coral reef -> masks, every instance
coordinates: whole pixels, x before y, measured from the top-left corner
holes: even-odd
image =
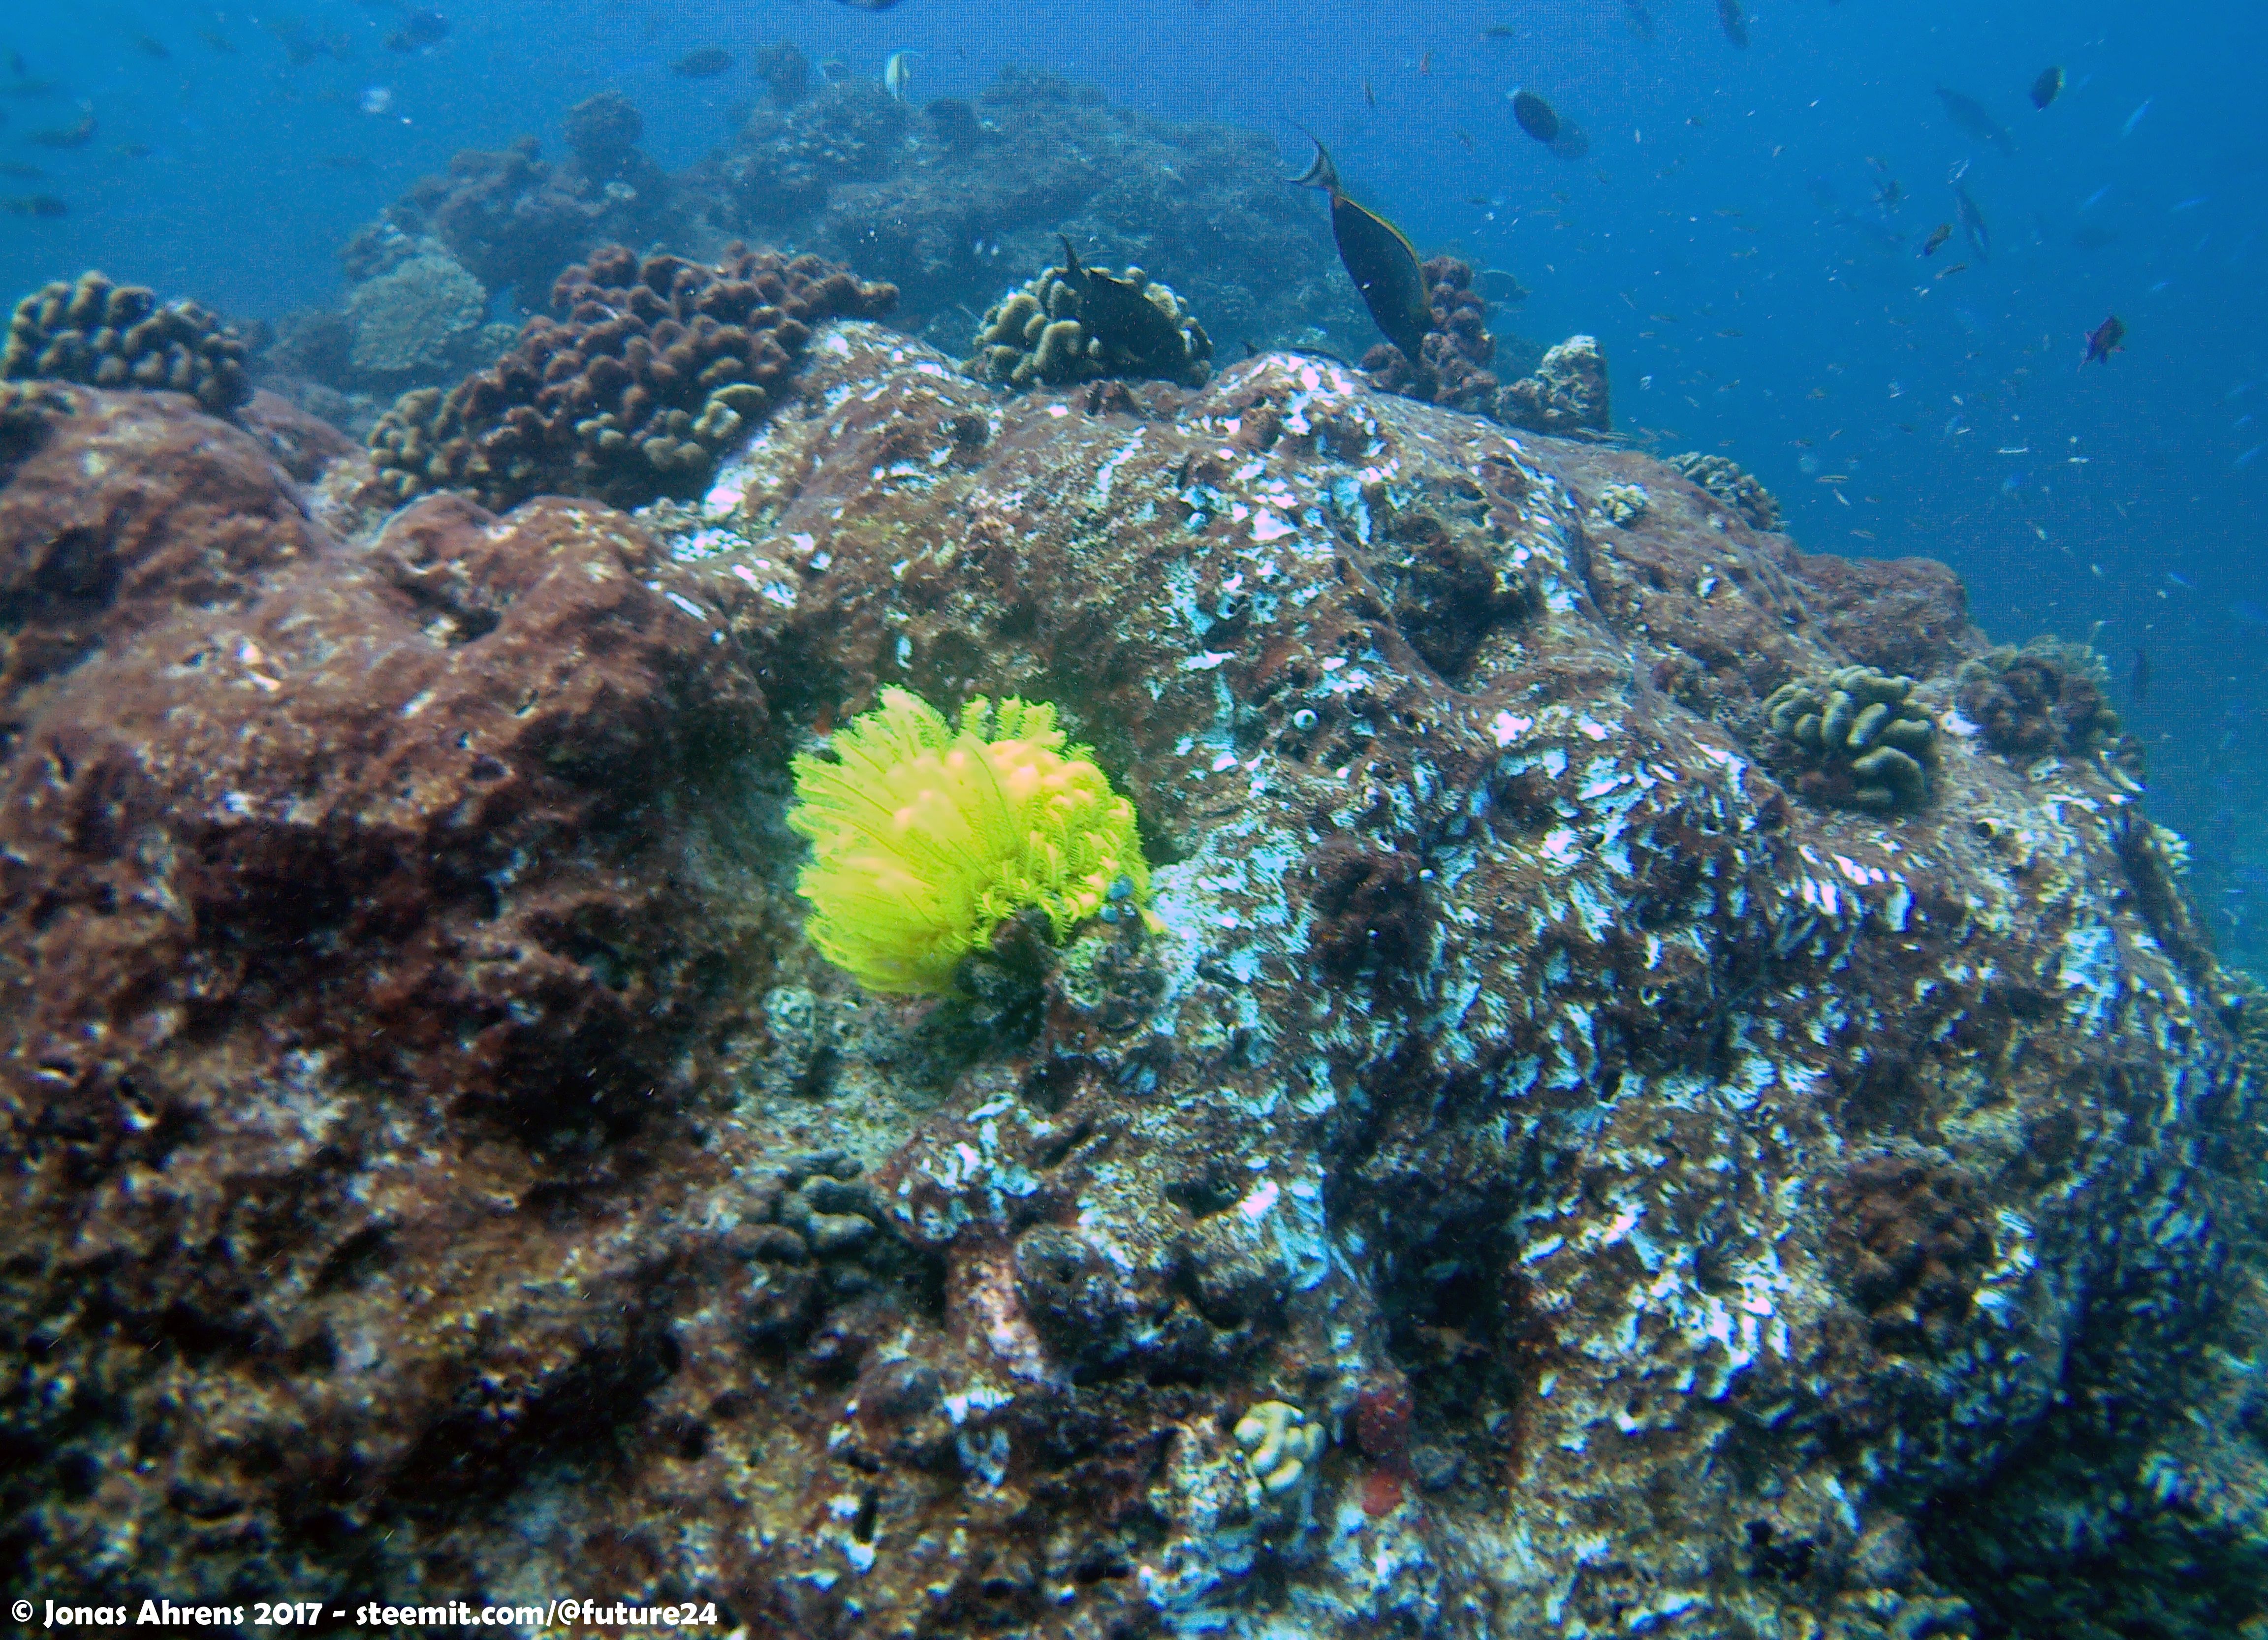
[[[369,377],[401,376],[447,369],[482,328],[488,310],[488,292],[459,262],[446,254],[429,254],[410,258],[350,289],[344,306],[350,370]]]
[[[803,100],[810,92],[810,63],[806,55],[792,41],[783,40],[758,50],[755,61],[755,74],[766,85],[773,100],[783,107],[792,107]]]
[[[767,410],[785,387],[813,326],[832,317],[887,313],[896,295],[890,286],[865,283],[815,257],[749,251],[734,245],[714,267],[610,247],[562,275],[551,290],[556,319],[531,320],[511,353],[446,393],[427,387],[407,394],[380,419],[369,438],[383,483],[402,501],[435,489],[463,489],[499,511],[541,492],[592,496],[623,506],[698,492],[719,450]]]
[[[1643,485],[1624,482],[1609,484],[1600,490],[1594,502],[1593,512],[1601,521],[1614,527],[1627,528],[1644,518],[1650,505],[1651,496]]]
[[[2132,761],[2127,772],[2139,776],[2140,748],[2124,734],[2121,717],[2107,699],[2109,679],[2106,663],[2092,646],[2041,636],[2021,647],[1999,646],[1963,664],[1957,675],[1956,705],[1964,717],[1977,725],[1986,746],[2010,757],[2030,759],[2056,754],[2093,758],[2110,751]]]
[[[1536,432],[1574,437],[1610,431],[1610,411],[1608,377],[1602,352],[1594,338],[1579,334],[1546,349],[1535,371],[1505,386],[1496,396],[1494,413],[1506,424]]]
[[[246,348],[240,338],[196,304],[181,300],[160,305],[151,290],[116,283],[91,269],[72,283],[53,283],[16,304],[0,362],[0,380],[31,379],[188,393],[208,412],[223,416],[247,401],[253,390],[244,367]]]
[[[1211,374],[1211,342],[1175,292],[1131,266],[1121,275],[1085,268],[1066,242],[1064,261],[1003,298],[988,312],[975,337],[976,353],[962,364],[966,371],[998,384],[1025,388],[1036,383],[1064,385],[1105,378],[1155,378],[1200,387]]]
[[[643,119],[635,107],[618,91],[608,89],[571,107],[563,121],[564,138],[581,174],[601,183],[617,180],[640,168],[641,160],[636,147],[644,132]]]
[[[1779,755],[1800,767],[1793,786],[1806,799],[1883,812],[1918,810],[1929,800],[1929,776],[1937,764],[1938,725],[1924,707],[1912,698],[1913,679],[1889,676],[1871,667],[1849,666],[1820,679],[1799,679],[1785,684],[1764,702],[1764,717],[1780,748]]]
[[[1780,528],[1781,512],[1775,497],[1756,480],[1727,458],[1692,451],[1670,459],[1669,466],[1741,515],[1753,529],[1773,533]]]
[[[1924,809],[1898,816],[1793,800],[1804,769],[1743,742],[1780,682],[1894,666],[1933,706],[1987,647],[1942,566],[1805,556],[1631,450],[1526,435],[1388,393],[1327,358],[1268,354],[1156,400],[1142,425],[976,383],[906,337],[850,320],[804,354],[798,390],[826,413],[776,418],[685,510],[539,501],[497,519],[449,495],[366,520],[357,455],[303,488],[258,438],[173,397],[31,384],[0,416],[0,592],[10,607],[0,755],[0,1520],[21,1585],[104,1602],[350,1586],[431,1603],[549,1587],[711,1601],[753,1636],[1601,1636],[2244,1635],[2268,1617],[2268,1457],[2262,1452],[2264,1107],[2257,999],[2182,934],[2185,906],[2135,805],[2090,757],[2012,761],[1948,735]],[[803,938],[792,760],[891,688],[1056,701],[1142,813],[1159,923],[1052,944],[1036,911],[995,930],[980,1028],[940,1030],[949,1005],[867,994]],[[1652,492],[1643,528],[1587,531],[1579,501],[1622,482]],[[1300,1410],[1259,1471],[1236,1428],[1267,1401]]]
[[[1453,257],[1440,256],[1426,260],[1420,267],[1427,288],[1432,322],[1423,341],[1423,358],[1412,363],[1391,344],[1381,344],[1366,351],[1361,364],[1381,388],[1437,405],[1491,414],[1498,392],[1498,379],[1486,369],[1495,355],[1495,339],[1485,327],[1486,303],[1473,287],[1470,265]]]
[[[446,176],[421,178],[387,214],[386,225],[412,239],[432,237],[492,291],[515,286],[526,292],[542,291],[560,268],[609,242],[649,240],[668,220],[668,178],[621,139],[637,111],[604,92],[571,114],[571,131],[600,166],[596,173],[578,164],[559,169],[544,161],[536,139],[525,136],[501,151],[462,151],[452,158]]]

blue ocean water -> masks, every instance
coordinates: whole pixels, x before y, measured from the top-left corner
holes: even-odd
[[[2115,700],[2150,752],[2154,813],[2192,840],[2195,894],[2230,959],[2268,966],[2268,732],[2259,710],[2268,647],[2268,323],[2258,298],[2268,190],[2268,121],[2259,99],[2268,13],[2221,0],[2180,10],[2094,4],[1756,0],[1736,48],[1708,0],[1511,0],[1423,6],[1130,0],[1085,7],[912,0],[876,13],[824,0],[734,5],[607,0],[438,0],[446,33],[409,50],[389,48],[410,7],[302,0],[276,8],[112,0],[97,8],[11,6],[0,35],[0,198],[62,200],[68,215],[0,214],[0,289],[11,294],[91,266],[251,319],[336,298],[340,241],[453,152],[534,132],[556,151],[560,115],[578,99],[618,86],[644,114],[646,151],[674,169],[721,143],[758,90],[748,71],[755,48],[782,37],[862,75],[910,50],[917,98],[976,94],[1006,63],[1040,64],[1160,117],[1220,119],[1274,135],[1292,173],[1307,157],[1302,126],[1330,143],[1350,188],[1435,250],[1513,273],[1534,294],[1496,323],[1545,342],[1583,330],[1604,342],[1622,430],[1734,458],[1776,492],[1807,550],[1940,557],[1967,579],[1977,620],[1999,639],[2093,636],[2112,667]],[[1520,133],[1506,93],[1524,85],[1586,129],[1588,155],[1560,159]],[[1957,222],[1956,179],[1990,229],[1989,260],[1960,231],[1932,257],[1920,249],[1934,224]],[[1940,85],[1978,101],[2009,140],[1982,140],[1950,118]],[[2128,327],[2125,351],[2080,369],[2083,337],[2111,313]],[[683,53],[713,44],[735,53],[730,72],[694,81],[670,71]],[[2027,92],[2049,64],[2065,69],[2067,88],[2043,111]],[[94,131],[77,147],[40,142],[92,114]]]

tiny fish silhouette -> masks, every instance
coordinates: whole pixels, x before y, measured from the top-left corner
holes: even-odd
[[[2123,322],[2115,313],[2107,317],[2095,330],[2088,334],[2080,368],[2087,363],[2099,361],[2107,364],[2110,353],[2124,350],[2123,343],[2125,329]]]

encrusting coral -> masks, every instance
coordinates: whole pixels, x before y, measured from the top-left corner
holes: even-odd
[[[696,492],[721,448],[771,406],[816,323],[833,316],[879,317],[895,303],[895,287],[864,282],[816,256],[788,257],[733,245],[715,267],[664,255],[640,260],[622,246],[609,247],[560,276],[550,299],[561,320],[531,319],[512,352],[445,394],[429,388],[405,394],[372,430],[370,441],[384,485],[403,501],[432,489],[463,489],[499,511],[540,492],[590,496],[622,507]]]
[[[1272,1400],[1256,1403],[1235,1425],[1233,1436],[1246,1452],[1248,1470],[1265,1492],[1273,1496],[1289,1491],[1298,1485],[1326,1442],[1322,1428],[1307,1423],[1303,1409],[1289,1403]]]
[[[970,375],[1012,386],[1076,383],[1104,377],[1157,378],[1199,387],[1210,378],[1211,340],[1177,294],[1132,266],[1122,276],[1083,267],[1066,240],[1064,266],[1049,268],[1022,289],[1010,293],[989,311],[975,338],[976,352],[962,366]]]
[[[1862,666],[1847,666],[1819,679],[1792,680],[1767,697],[1764,709],[1770,729],[1799,769],[1793,785],[1809,801],[1882,812],[1918,810],[1927,802],[1930,772],[1935,767],[1937,725],[1923,707],[1911,698],[1914,680]]]
[[[481,327],[489,305],[488,291],[459,262],[437,248],[434,254],[416,255],[351,289],[345,301],[351,369],[366,375],[401,375],[446,364]]]
[[[1616,527],[1628,528],[1644,517],[1650,505],[1650,494],[1640,483],[1616,482],[1605,485],[1598,493],[1593,511],[1602,520]]]
[[[192,395],[207,412],[224,415],[250,399],[253,389],[244,369],[245,344],[195,302],[180,301],[159,306],[153,293],[144,287],[115,284],[99,272],[89,270],[73,283],[54,283],[19,301],[12,315],[4,352],[0,354],[0,379],[43,379],[103,387],[175,391]]]
[[[1506,386],[1496,396],[1495,415],[1500,422],[1531,431],[1570,437],[1610,430],[1610,399],[1606,366],[1600,343],[1592,336],[1578,334],[1547,349],[1534,373]]]
[[[1141,914],[1151,891],[1131,803],[1116,793],[1085,746],[1067,745],[1051,704],[974,698],[963,707],[957,726],[910,692],[885,688],[879,706],[836,732],[828,744],[834,761],[806,754],[793,761],[798,801],[788,822],[814,843],[814,857],[799,876],[798,892],[815,908],[806,932],[822,953],[873,990],[917,995],[947,991],[962,959],[985,945],[1000,922],[1029,907],[1044,911],[1057,939],[1091,916],[1112,921]]]

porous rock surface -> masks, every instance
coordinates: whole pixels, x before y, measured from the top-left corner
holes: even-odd
[[[920,347],[855,322],[814,339],[800,414],[774,419],[694,509],[533,502],[499,520],[441,496],[357,532],[338,471],[309,499],[251,436],[204,422],[195,468],[179,401],[84,393],[6,424],[11,538],[63,531],[69,473],[98,439],[120,500],[195,480],[256,526],[184,510],[103,549],[118,569],[40,602],[38,555],[6,561],[16,643],[52,658],[11,673],[0,827],[0,982],[7,1036],[0,1545],[18,1585],[185,1599],[346,1582],[390,1597],[708,1599],[755,1636],[2232,1634],[2257,1631],[2264,1575],[2257,1015],[2215,971],[2128,798],[2094,761],[1994,754],[1951,710],[1957,667],[1985,647],[1940,566],[1810,559],[1646,457],[1520,436],[1285,355],[1234,365],[1207,386],[1000,397]],[[1141,809],[1166,932],[1123,923],[1051,953],[1008,924],[964,1007],[864,997],[797,938],[784,761],[884,685],[1054,699]],[[1860,664],[1905,675],[1950,732],[1926,809],[1894,817],[1807,806],[1757,762],[1763,701],[1785,680]],[[1652,496],[1628,528],[1586,533],[1595,495],[1619,482]],[[161,563],[208,567],[170,603],[117,596]]]

